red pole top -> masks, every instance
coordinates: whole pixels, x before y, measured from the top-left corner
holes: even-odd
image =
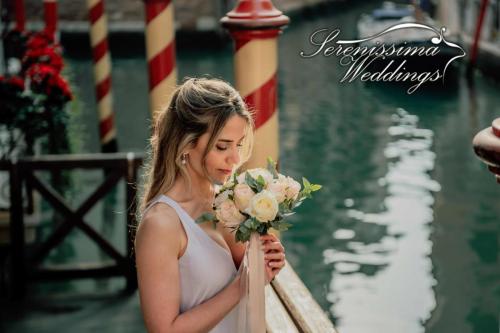
[[[222,25],[230,30],[242,30],[265,29],[277,29],[288,24],[290,19],[277,9],[274,6],[270,0],[239,0],[234,9],[228,13],[221,20]]]

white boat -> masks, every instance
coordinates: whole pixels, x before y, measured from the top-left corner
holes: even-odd
[[[394,53],[388,56],[378,58],[369,65],[370,71],[380,71],[392,63],[394,68],[399,63],[404,63],[403,69],[409,73],[435,72],[439,69],[448,82],[457,81],[457,62],[449,62],[452,58],[460,54],[460,50],[447,44],[449,41],[449,37],[444,38],[444,32],[440,24],[419,8],[412,5],[404,5],[391,2],[384,2],[382,7],[375,9],[369,14],[363,14],[357,23],[359,46],[373,47],[383,45],[386,49],[392,45],[397,49],[404,48],[408,50],[427,49],[438,46],[439,51],[431,56],[415,52],[402,53]],[[432,43],[433,37],[440,41],[436,44]],[[436,80],[436,83],[440,83],[444,80]]]
[[[426,13],[411,5],[402,5],[386,1],[381,8],[373,10],[371,14],[363,14],[357,24],[358,34],[358,39],[364,39],[378,34],[393,26],[404,23],[418,23],[438,28],[435,21]],[[414,43],[426,42],[437,35],[433,32],[428,30],[418,29],[399,29],[362,43],[362,45],[371,45],[377,42],[384,43],[387,45],[391,44]]]

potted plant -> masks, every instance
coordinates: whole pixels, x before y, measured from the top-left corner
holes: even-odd
[[[44,31],[31,33],[12,31],[4,37],[8,66],[7,73],[0,77],[0,159],[5,161],[15,157],[33,156],[42,152],[51,154],[68,153],[69,149],[67,133],[68,114],[66,105],[73,98],[68,84],[61,74],[63,67],[62,51],[60,45],[54,42],[52,36]],[[9,221],[8,174],[4,171],[0,176],[0,243],[8,241],[9,237],[8,225]],[[27,228],[26,241],[34,241],[34,230],[38,218],[27,215],[25,222]],[[52,185],[57,188],[63,186],[63,181],[59,175],[54,174],[52,178]]]

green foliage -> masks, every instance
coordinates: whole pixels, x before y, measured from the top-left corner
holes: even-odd
[[[36,32],[21,32],[11,31],[6,33],[5,40],[5,55],[11,62],[19,64],[19,70],[10,70],[6,76],[0,76],[0,125],[2,132],[6,132],[8,140],[0,140],[1,159],[5,159],[15,156],[34,155],[35,142],[40,142],[42,149],[51,154],[66,153],[70,152],[68,129],[69,115],[66,104],[73,98],[69,85],[60,73],[64,65],[61,46],[54,41],[53,37],[44,31]]]
[[[267,160],[267,170],[272,174],[274,179],[278,179],[278,173],[276,167],[276,162],[273,161],[271,157],[268,157]]]
[[[213,229],[216,229],[217,223],[219,222],[215,215],[213,213],[205,212],[199,217],[194,221],[198,224],[208,222],[212,222],[213,224]]]
[[[243,222],[237,227],[236,236],[236,240],[244,242],[250,239],[251,233],[256,232],[262,235],[267,233],[270,226],[268,223],[260,223],[257,219],[253,217],[249,217],[248,219]]]
[[[245,175],[245,181],[255,193],[259,193],[260,192],[264,189],[265,185],[265,181],[261,175],[260,177],[260,174],[258,179],[253,178],[250,174],[251,173],[246,172]]]
[[[312,184],[304,177],[302,177],[303,185],[303,189],[299,194],[299,201],[301,202],[306,198],[312,198],[312,197],[311,193],[317,191],[322,188],[322,186],[318,184]],[[296,207],[299,205],[295,206]]]

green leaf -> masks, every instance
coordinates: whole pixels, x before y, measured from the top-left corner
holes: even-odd
[[[257,179],[257,183],[264,188],[266,184],[265,179],[261,176],[263,175],[259,175]]]
[[[257,193],[261,191],[263,187],[263,186],[258,183],[248,172],[246,172],[245,177],[245,182]]]
[[[244,226],[249,229],[252,229],[253,227],[253,221],[250,219],[248,219],[244,222],[243,222],[242,226]]]
[[[276,162],[273,161],[271,157],[268,157],[267,160],[267,170],[273,175],[273,179],[278,179],[278,173],[276,169]]]
[[[258,226],[257,231],[258,233],[262,235],[266,233],[267,233],[268,228],[268,224],[266,223],[262,223]]]
[[[288,230],[288,228],[292,226],[292,224],[285,222],[281,222],[279,225],[278,230],[280,231],[284,231]]]
[[[311,187],[311,191],[317,191],[322,188],[322,186],[318,184],[313,184]]]
[[[236,230],[235,237],[236,241],[239,242],[243,242],[243,236],[240,230]]]
[[[301,200],[298,200],[298,201],[294,203],[293,209],[294,209],[298,207],[302,204],[305,199],[305,197],[301,198]]]
[[[279,211],[285,213],[290,212],[290,210],[289,205],[285,202],[283,202],[279,204]]]
[[[311,184],[310,183],[305,177],[302,177],[304,187],[307,188],[309,188]]]
[[[244,242],[248,241],[250,238],[250,234],[252,233],[248,232],[240,232],[239,235],[239,241]]]
[[[250,187],[253,183],[254,185],[255,179],[249,174],[251,173],[245,172],[245,181]]]
[[[212,213],[205,212],[199,217],[194,221],[199,224],[199,223],[210,222],[218,222],[218,221],[214,214]]]
[[[258,218],[252,217],[252,228],[253,230],[257,230],[258,227],[262,224],[261,222],[256,219]]]

